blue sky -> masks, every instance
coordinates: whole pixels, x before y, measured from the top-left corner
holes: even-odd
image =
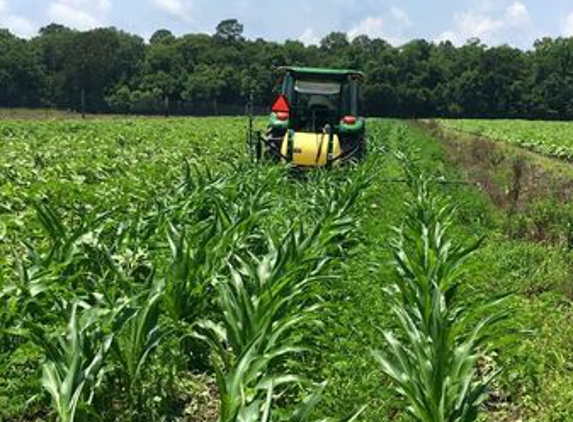
[[[346,31],[352,36],[364,34],[374,37],[381,37],[396,45],[415,38],[434,40],[449,39],[460,45],[468,38],[478,37],[490,45],[507,44],[528,49],[535,39],[544,36],[573,36],[573,1],[569,0],[335,0],[0,0],[0,27],[5,27],[20,36],[29,37],[34,36],[39,28],[51,22],[56,22],[78,29],[112,25],[147,38],[158,28],[167,28],[177,34],[201,32],[211,33],[220,20],[231,17],[238,18],[245,26],[246,36],[250,38],[260,37],[272,40],[299,39],[307,44],[318,42],[322,36],[331,31]]]

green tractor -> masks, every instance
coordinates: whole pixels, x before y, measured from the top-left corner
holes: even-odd
[[[251,152],[257,160],[265,159],[276,162],[290,163],[299,168],[330,167],[344,163],[363,159],[366,152],[366,119],[360,116],[360,85],[364,75],[359,71],[294,67],[285,67],[278,70],[283,73],[282,86],[278,97],[274,104],[265,133],[253,132],[251,123],[248,142]]]

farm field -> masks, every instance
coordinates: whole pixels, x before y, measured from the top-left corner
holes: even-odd
[[[426,175],[428,193],[455,206],[450,232],[453,244],[469,245],[485,236],[484,244],[464,263],[456,306],[474,311],[500,295],[510,294],[500,306],[507,314],[480,346],[476,381],[500,370],[482,407],[485,421],[573,421],[573,214],[568,187],[573,177],[563,163],[540,159],[511,145],[517,144],[552,156],[566,138],[567,124],[512,122],[489,122],[470,128],[470,122],[440,122],[446,126],[504,140],[485,128],[495,126],[500,133],[544,133],[551,152],[513,141],[510,146],[461,136],[451,137],[427,128],[398,121],[370,121],[370,155],[361,166],[294,177],[286,168],[252,164],[244,151],[245,121],[237,118],[202,119],[147,119],[76,121],[0,121],[0,399],[0,420],[206,421],[265,420],[318,420],[327,417],[343,420],[366,406],[357,418],[366,421],[408,421],[407,400],[396,395],[394,383],[374,352],[390,349],[382,332],[389,329],[405,342],[386,290],[400,280],[394,267],[397,227],[404,225],[419,192],[403,183],[415,171]],[[466,325],[455,326],[462,331],[485,315],[472,313]],[[465,183],[434,183],[443,180]]]
[[[536,121],[518,120],[490,120],[468,119],[451,120],[443,119],[438,122],[444,127],[475,135],[510,143],[543,154],[572,161],[573,157],[573,123],[569,122]]]
[[[15,108],[11,109],[7,108],[0,108],[0,119],[5,120],[21,120],[23,119],[27,120],[50,119],[67,119],[80,118],[81,114],[52,109],[37,109]]]

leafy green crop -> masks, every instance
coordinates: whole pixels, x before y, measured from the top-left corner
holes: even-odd
[[[437,218],[424,226],[405,226],[397,244],[392,229],[416,213],[403,204],[413,193],[404,186],[404,171],[394,152],[403,149],[416,151],[418,165],[435,180],[458,177],[437,141],[397,121],[370,121],[370,158],[359,166],[296,175],[283,166],[252,165],[245,154],[243,119],[150,119],[0,123],[0,420],[172,421],[312,421],[330,417],[337,421],[359,413],[365,421],[406,420],[409,416],[406,400],[399,399],[381,365],[367,350],[389,351],[378,327],[391,330],[408,351],[415,350],[392,310],[395,303],[383,292],[392,276],[392,247],[401,245],[409,257],[421,258],[424,243],[428,245],[431,273],[439,273],[439,288],[421,289],[449,305],[428,317],[437,328],[431,341],[444,340],[449,357],[466,344],[463,366],[443,396],[449,410],[489,411],[495,421],[500,408],[510,418],[522,413],[533,420],[550,421],[554,414],[567,416],[573,388],[569,375],[571,310],[566,295],[538,289],[570,281],[570,252],[505,240],[494,224],[496,220],[482,195],[471,186],[442,185],[464,213],[439,213],[448,227],[438,229]],[[485,355],[473,344],[468,326],[482,317],[456,317],[480,312],[472,297],[484,304],[504,290],[520,289],[510,305],[519,311],[510,318],[516,329],[540,328],[540,334]],[[464,263],[470,275],[458,280],[459,239],[490,233],[491,240]],[[508,369],[491,383],[491,398],[470,400],[468,392],[481,392],[488,375],[502,367]],[[411,357],[408,377],[426,387],[423,359]],[[459,295],[451,302],[452,284],[459,282]],[[423,350],[438,354],[426,337]]]
[[[7,232],[0,246],[3,260],[2,296],[9,306],[2,310],[4,365],[20,350],[38,350],[31,363],[44,368],[43,386],[52,398],[53,414],[63,421],[90,420],[100,413],[105,420],[152,420],[178,416],[175,396],[187,394],[178,385],[185,376],[203,371],[217,379],[220,421],[282,419],[278,412],[284,405],[302,405],[291,417],[308,419],[321,391],[297,373],[296,355],[309,352],[304,340],[311,326],[318,324],[319,287],[338,263],[333,258],[353,246],[353,209],[367,183],[370,166],[349,177],[318,172],[309,182],[293,177],[286,168],[254,166],[247,159],[241,139],[244,132],[239,120],[190,120],[150,121],[45,122],[26,125],[8,122],[3,128],[0,195],[5,203],[0,219]],[[41,409],[48,409],[48,398],[37,389],[31,400]],[[285,402],[276,398],[287,393],[292,397]]]
[[[394,260],[398,281],[386,290],[400,329],[398,336],[389,330],[384,332],[388,351],[375,353],[384,371],[395,383],[397,392],[406,398],[409,412],[415,420],[422,422],[472,422],[477,420],[483,403],[487,400],[492,374],[481,377],[477,375],[478,370],[477,363],[481,347],[486,344],[491,326],[505,316],[500,312],[491,312],[493,303],[472,309],[460,304],[459,293],[461,280],[468,258],[479,248],[482,239],[466,247],[456,244],[452,236],[453,209],[431,189],[429,179],[418,171],[407,159],[405,165],[408,183],[413,197],[407,204],[404,222],[397,232],[393,247]],[[477,311],[481,318],[472,328],[469,322]]]
[[[440,124],[447,128],[461,131],[470,134],[487,137],[496,140],[505,142],[529,149],[539,153],[573,161],[573,125],[569,122],[555,122],[512,120],[461,120],[439,120]]]

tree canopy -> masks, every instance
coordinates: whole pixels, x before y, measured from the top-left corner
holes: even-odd
[[[41,29],[38,36],[28,40],[20,39],[6,30],[0,30],[0,107],[52,107],[80,109],[83,92],[88,112],[162,113],[167,106],[174,113],[192,113],[202,106],[215,113],[221,104],[235,104],[240,111],[251,92],[259,105],[270,105],[278,78],[273,69],[285,65],[355,68],[367,74],[363,86],[364,112],[369,115],[407,117],[471,117],[573,119],[573,38],[546,38],[536,41],[531,50],[523,51],[506,45],[490,47],[473,38],[459,48],[448,42],[435,43],[422,40],[414,40],[399,47],[393,47],[385,41],[362,35],[351,39],[343,31],[329,34],[317,45],[306,46],[300,42],[289,40],[282,43],[244,38],[244,26],[235,19],[221,21],[213,35],[197,34],[175,35],[167,29],[156,30],[148,43],[139,37],[114,28],[103,28],[80,32],[55,23]]]

